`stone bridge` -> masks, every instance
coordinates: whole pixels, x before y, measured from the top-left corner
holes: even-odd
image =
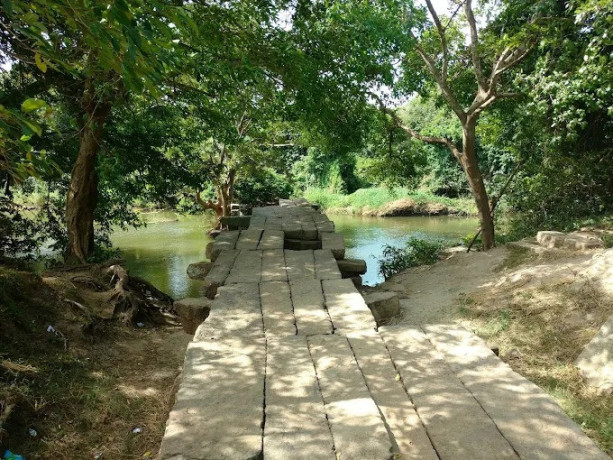
[[[209,251],[214,264],[205,281],[205,294],[213,299],[210,316],[201,324],[187,350],[181,383],[168,419],[159,457],[164,460],[246,459],[328,460],[371,459],[608,459],[546,393],[510,369],[475,335],[453,325],[407,326],[377,326],[368,306],[350,279],[343,279],[336,260],[344,258],[343,238],[334,232],[334,223],[303,201],[283,201],[280,206],[255,209],[247,230],[220,233]]]

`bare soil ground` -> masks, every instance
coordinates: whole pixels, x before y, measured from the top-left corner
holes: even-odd
[[[398,274],[376,289],[396,291],[401,299],[403,314],[397,323],[414,324],[457,322],[499,348],[501,357],[518,372],[530,379],[553,395],[566,412],[609,454],[613,454],[613,395],[598,395],[585,385],[573,363],[584,347],[613,313],[613,249],[581,252],[553,250],[538,254],[525,250],[502,247],[483,253],[458,253],[434,265],[414,268]]]
[[[84,334],[82,328],[85,323],[83,313],[62,300],[68,292],[58,289],[57,279],[43,279],[29,273],[0,267],[0,437],[0,455],[6,448],[29,459],[138,459],[155,458],[162,436],[175,380],[179,372],[190,337],[177,326],[154,326],[149,324],[137,329],[117,322],[109,322],[97,328],[93,334]]]

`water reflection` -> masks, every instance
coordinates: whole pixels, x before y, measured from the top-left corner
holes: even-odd
[[[113,235],[112,239],[114,246],[120,248],[130,273],[146,279],[157,287],[175,298],[180,298],[188,296],[198,296],[200,283],[187,278],[186,269],[190,263],[206,260],[205,253],[205,247],[211,239],[206,232],[212,225],[202,216],[180,216],[170,213],[158,213],[146,217],[150,220],[155,220],[145,227],[126,231],[117,230]]]
[[[377,261],[382,255],[385,244],[401,247],[412,237],[444,239],[453,242],[459,242],[461,237],[476,230],[478,224],[476,219],[447,216],[439,217],[393,217],[385,218],[346,216],[339,215],[330,217],[336,223],[336,231],[344,235],[347,249],[345,257],[363,259],[367,262],[368,272],[363,276],[364,284],[373,285],[383,282],[383,277],[379,274]]]
[[[200,295],[199,290],[201,283],[187,278],[186,267],[191,263],[206,260],[205,247],[211,239],[205,232],[213,225],[202,216],[181,216],[171,213],[158,213],[146,217],[152,222],[147,227],[125,231],[118,230],[112,237],[113,244],[121,250],[131,274],[145,278],[157,287],[175,298]],[[374,218],[347,216],[329,216],[335,221],[337,230],[344,235],[347,247],[347,258],[359,258],[367,261],[368,271],[364,278],[364,283],[372,285],[383,281],[378,273],[377,260],[381,255],[385,244],[401,246],[412,236],[426,236],[456,240],[468,233],[474,232],[477,226],[476,219],[449,217],[414,217]]]

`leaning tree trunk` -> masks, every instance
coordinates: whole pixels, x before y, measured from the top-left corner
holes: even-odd
[[[79,152],[71,174],[71,179],[66,202],[66,220],[68,236],[68,244],[65,255],[66,264],[85,263],[94,246],[94,213],[98,199],[98,177],[95,169],[102,136],[104,122],[110,110],[110,104],[101,101],[96,96],[92,82],[88,80],[82,101],[82,106],[86,120],[81,127]]]
[[[476,128],[476,119],[469,118],[463,127],[463,154],[461,158],[461,164],[467,176],[470,187],[477,207],[480,223],[483,249],[486,250],[493,248],[495,244],[494,237],[494,225],[487,193],[484,183],[482,175],[478,167],[475,150]]]

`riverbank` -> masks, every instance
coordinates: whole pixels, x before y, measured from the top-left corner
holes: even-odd
[[[552,395],[569,416],[609,454],[613,454],[613,395],[600,395],[586,386],[573,363],[582,350],[613,312],[613,280],[610,266],[613,259],[613,249],[575,252],[559,250],[545,251],[540,254],[503,246],[487,252],[459,253],[433,265],[417,267],[398,274],[374,289],[398,292],[402,309],[402,318],[397,321],[402,324],[457,323],[476,333],[498,349],[501,358],[516,371],[531,380]]]
[[[28,459],[94,458],[107,459],[153,459],[162,437],[175,381],[183,361],[186,347],[191,338],[178,326],[144,324],[140,327],[126,326],[117,321],[101,321],[92,328],[86,327],[90,322],[85,311],[63,299],[79,300],[83,308],[93,309],[101,293],[96,285],[80,284],[78,289],[52,275],[41,277],[29,272],[0,265],[0,427],[0,457],[7,449]],[[88,302],[81,300],[84,286],[93,289]],[[72,283],[77,284],[81,278],[75,275]]]
[[[304,196],[308,201],[320,204],[324,212],[331,214],[343,214],[381,217],[404,216],[451,215],[470,216],[477,215],[473,199],[469,197],[457,198],[449,198],[421,192],[415,192],[405,188],[397,188],[393,189],[382,187],[372,187],[358,190],[350,195],[331,193],[327,189],[311,188],[304,191]]]

